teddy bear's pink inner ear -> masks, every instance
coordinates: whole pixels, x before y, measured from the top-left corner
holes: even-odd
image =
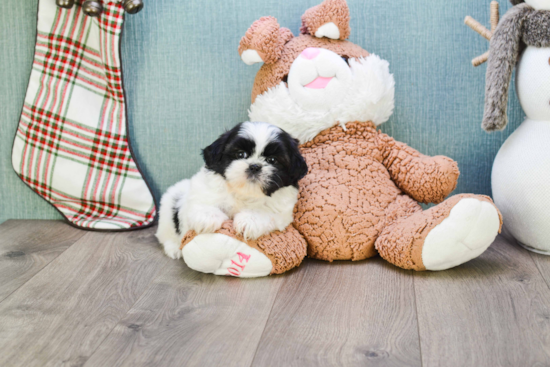
[[[325,38],[345,40],[350,36],[350,18],[348,5],[345,0],[326,0],[322,3],[307,10],[302,17],[302,22],[301,33],[305,34],[309,34],[319,38],[327,37]]]
[[[293,38],[291,31],[286,28],[281,28],[274,17],[263,17],[253,23],[241,40],[239,47],[239,53],[243,62],[249,65],[260,62],[268,64],[274,63],[280,59],[283,47],[289,40]]]

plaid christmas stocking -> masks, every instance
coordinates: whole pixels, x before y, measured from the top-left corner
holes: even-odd
[[[86,229],[109,230],[124,230],[141,228],[152,225],[156,212],[154,199],[133,158],[127,136],[127,118],[119,47],[125,11],[119,1],[103,1],[105,10],[99,18],[92,18],[85,15],[79,5],[69,10],[56,7],[55,0],[39,0],[37,39],[33,66],[25,101],[13,148],[12,160],[15,171],[28,186],[50,203],[73,225]]]

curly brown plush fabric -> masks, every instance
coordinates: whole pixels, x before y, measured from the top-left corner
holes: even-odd
[[[256,76],[252,92],[252,102],[254,102],[257,96],[276,86],[281,83],[284,79],[288,75],[293,62],[305,49],[310,47],[323,48],[334,52],[344,57],[351,58],[367,57],[370,54],[359,46],[347,41],[334,40],[326,38],[319,38],[309,35],[301,35],[291,39],[284,47],[280,58],[277,62],[270,64],[264,64],[260,69]]]
[[[491,202],[488,197],[473,195],[460,195],[442,202],[455,188],[460,174],[456,162],[444,156],[428,157],[378,131],[373,123],[360,116],[358,122],[346,122],[344,129],[335,118],[333,127],[321,132],[300,147],[310,171],[300,183],[299,199],[295,209],[294,223],[297,238],[301,235],[306,239],[308,256],[326,261],[345,260],[361,260],[380,254],[389,262],[405,269],[426,270],[422,260],[422,251],[426,237],[431,230],[449,216],[451,210],[462,198],[471,198]],[[260,95],[284,81],[293,63],[305,49],[311,47],[329,50],[345,58],[369,57],[369,53],[357,45],[344,40],[349,34],[349,12],[344,0],[327,0],[322,4],[307,11],[303,18],[303,34],[290,40],[284,46],[278,61],[263,65],[256,76],[252,93],[252,103]],[[336,40],[312,36],[319,26],[333,21],[339,28],[342,39]],[[435,207],[424,212],[419,203],[441,203]],[[283,241],[288,240],[286,232],[271,235],[271,239],[278,237]],[[260,238],[257,246],[262,247]]]
[[[401,190],[419,202],[427,204],[430,203],[440,203],[451,192],[456,188],[457,181],[460,173],[456,162],[449,158],[444,156],[429,157],[421,154],[403,143],[397,141],[384,134],[380,134],[379,139],[386,148],[384,155],[384,165],[388,170],[394,182],[396,182]]]
[[[304,239],[292,225],[288,227],[282,232],[276,231],[262,237],[254,241],[246,241],[242,236],[237,235],[233,227],[233,221],[226,221],[222,226],[222,228],[216,232],[236,239],[247,244],[251,247],[256,249],[264,254],[271,260],[273,267],[271,274],[281,274],[299,266],[306,255],[306,251],[307,245]],[[196,231],[190,231],[182,238],[181,249],[197,236]]]
[[[395,215],[394,211],[413,214],[421,207],[410,198],[406,199],[401,194],[406,193],[419,202],[441,202],[455,187],[459,173],[456,163],[445,157],[428,157],[376,130],[374,124],[354,122],[346,124],[346,132],[339,126],[324,131],[313,140],[301,146],[302,153],[309,167],[309,173],[300,183],[300,197],[295,210],[295,226],[305,237],[308,243],[308,256],[326,261],[343,260],[362,260],[376,255],[375,242],[386,224],[387,218]],[[387,211],[391,206],[396,209]]]
[[[315,35],[318,28],[327,23],[332,22],[338,26],[340,33],[340,40],[344,40],[348,38],[351,32],[350,25],[350,17],[348,5],[345,0],[326,0],[321,4],[308,9],[302,17],[302,22],[301,33],[306,34]]]
[[[269,64],[276,62],[280,57],[284,46],[293,36],[292,32],[286,28],[281,28],[274,17],[263,17],[253,23],[241,40],[238,51],[241,56],[244,51],[251,49],[256,50],[264,62],[264,63]]]

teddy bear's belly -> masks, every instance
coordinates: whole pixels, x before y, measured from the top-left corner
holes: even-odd
[[[327,162],[312,162],[306,157],[311,168],[309,173],[300,183],[301,189],[295,217],[295,226],[305,236],[308,243],[308,256],[326,261],[341,260],[361,260],[377,255],[374,243],[383,228],[386,208],[393,202],[400,192],[391,179],[385,167],[379,162],[367,157],[348,156],[327,166]]]

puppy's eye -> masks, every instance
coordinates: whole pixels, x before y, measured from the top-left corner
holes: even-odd
[[[277,163],[277,159],[273,157],[268,157],[266,160],[267,163],[269,164],[273,164]]]
[[[248,153],[247,153],[243,151],[239,151],[238,153],[237,151],[236,157],[239,159],[244,159],[248,158]]]

